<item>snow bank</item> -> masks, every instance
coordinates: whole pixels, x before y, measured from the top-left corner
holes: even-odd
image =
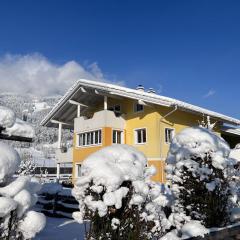
[[[33,127],[28,123],[17,118],[16,121],[13,126],[9,127],[7,127],[4,131],[3,129],[3,133],[10,136],[14,135],[15,136],[19,136],[28,138],[32,138],[36,135],[35,134]]]
[[[6,107],[2,106],[0,106],[0,127],[6,128],[7,127],[12,127],[15,122],[16,118],[16,116],[14,112],[10,109]]]
[[[38,233],[45,227],[46,223],[46,219],[44,215],[44,214],[33,211],[28,211],[25,217],[20,223],[19,225],[19,229],[22,233],[25,239],[30,239],[35,237],[37,233]]]
[[[209,233],[209,230],[204,227],[201,223],[200,221],[196,221],[192,220],[184,225],[183,226],[181,230],[182,234],[182,238],[186,238],[195,237],[199,236],[204,237],[204,235]]]
[[[19,166],[21,161],[18,153],[11,147],[4,143],[0,142],[0,183],[4,181],[5,179],[6,178],[10,176],[16,172]]]

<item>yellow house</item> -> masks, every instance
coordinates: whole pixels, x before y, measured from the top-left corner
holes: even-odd
[[[112,84],[81,79],[76,82],[43,120],[41,124],[43,126],[59,128],[59,134],[57,154],[57,176],[60,177],[60,165],[71,162],[73,167],[73,179],[75,179],[80,175],[81,163],[87,156],[103,147],[115,144],[128,144],[134,146],[145,154],[148,160],[149,165],[155,165],[157,172],[153,180],[163,182],[165,181],[164,169],[165,161],[171,140],[173,136],[184,128],[191,126],[197,126],[202,122],[203,118],[210,117],[212,122],[216,122],[215,127],[215,131],[222,135],[232,146],[240,142],[240,131],[235,127],[240,124],[240,120],[174,99],[158,95],[150,88],[147,92],[141,85],[136,89],[132,89]],[[73,147],[63,152],[62,145],[61,135],[62,128],[73,130],[74,134],[73,143]]]

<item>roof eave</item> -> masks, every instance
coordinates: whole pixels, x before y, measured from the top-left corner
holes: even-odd
[[[207,115],[217,120],[223,121],[224,123],[228,123],[234,125],[240,125],[240,120],[226,116],[222,114],[218,113],[199,107],[177,100],[173,99],[172,100],[176,102],[174,104],[170,102],[170,98],[157,95],[151,94],[145,92],[140,95],[140,93],[136,92],[137,90],[130,89],[107,83],[98,82],[82,79],[80,79],[75,83],[59,101],[56,105],[41,122],[41,126],[47,126],[49,122],[53,119],[55,113],[59,111],[71,98],[79,89],[80,86],[86,87],[95,88],[99,90],[103,90],[109,92],[110,94],[135,99],[140,99],[150,103],[167,107],[171,107],[177,105],[180,109],[185,110],[189,112],[193,112],[199,115]],[[124,91],[126,88],[128,91]],[[200,110],[193,109],[195,108]]]

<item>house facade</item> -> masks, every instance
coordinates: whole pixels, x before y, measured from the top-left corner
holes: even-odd
[[[58,178],[59,176],[61,164],[68,163],[72,163],[72,170],[73,180],[75,180],[81,175],[81,163],[87,156],[103,147],[115,144],[128,144],[135,147],[146,155],[149,165],[155,165],[157,172],[153,179],[160,182],[165,182],[165,177],[164,168],[167,155],[172,138],[183,129],[187,127],[198,126],[207,116],[215,123],[214,130],[219,134],[226,138],[233,145],[240,142],[240,134],[236,126],[240,125],[240,120],[202,108],[174,99],[158,95],[150,88],[147,92],[141,85],[136,89],[132,89],[111,84],[80,79],[76,82],[63,97],[59,102],[43,120],[41,124],[48,127],[55,127],[59,129],[59,134],[57,154],[58,164]],[[74,135],[72,147],[67,150],[63,151],[61,136],[63,128],[72,130]]]

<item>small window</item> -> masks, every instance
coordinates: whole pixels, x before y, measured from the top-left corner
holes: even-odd
[[[101,139],[102,137],[101,130],[97,130],[95,131],[87,132],[79,134],[78,137],[78,146],[89,146],[94,145],[101,144]]]
[[[165,142],[167,143],[171,143],[174,136],[174,129],[169,128],[165,128]]]
[[[140,104],[136,103],[134,105],[134,112],[143,112],[144,110],[144,106]]]
[[[119,105],[115,105],[110,107],[109,106],[108,110],[116,112],[121,112],[121,106]]]
[[[135,130],[135,143],[138,144],[142,144],[146,143],[146,130],[144,127],[143,129],[139,129]]]
[[[117,112],[121,112],[121,106],[119,105],[115,105],[114,107],[114,111]]]
[[[77,167],[76,171],[77,169],[77,175],[76,173],[77,177],[81,177],[81,164],[77,164],[76,169]]]
[[[114,139],[112,139],[114,144],[122,144],[123,143],[122,138],[123,132],[119,130],[113,130],[113,136],[112,134],[113,138]]]

